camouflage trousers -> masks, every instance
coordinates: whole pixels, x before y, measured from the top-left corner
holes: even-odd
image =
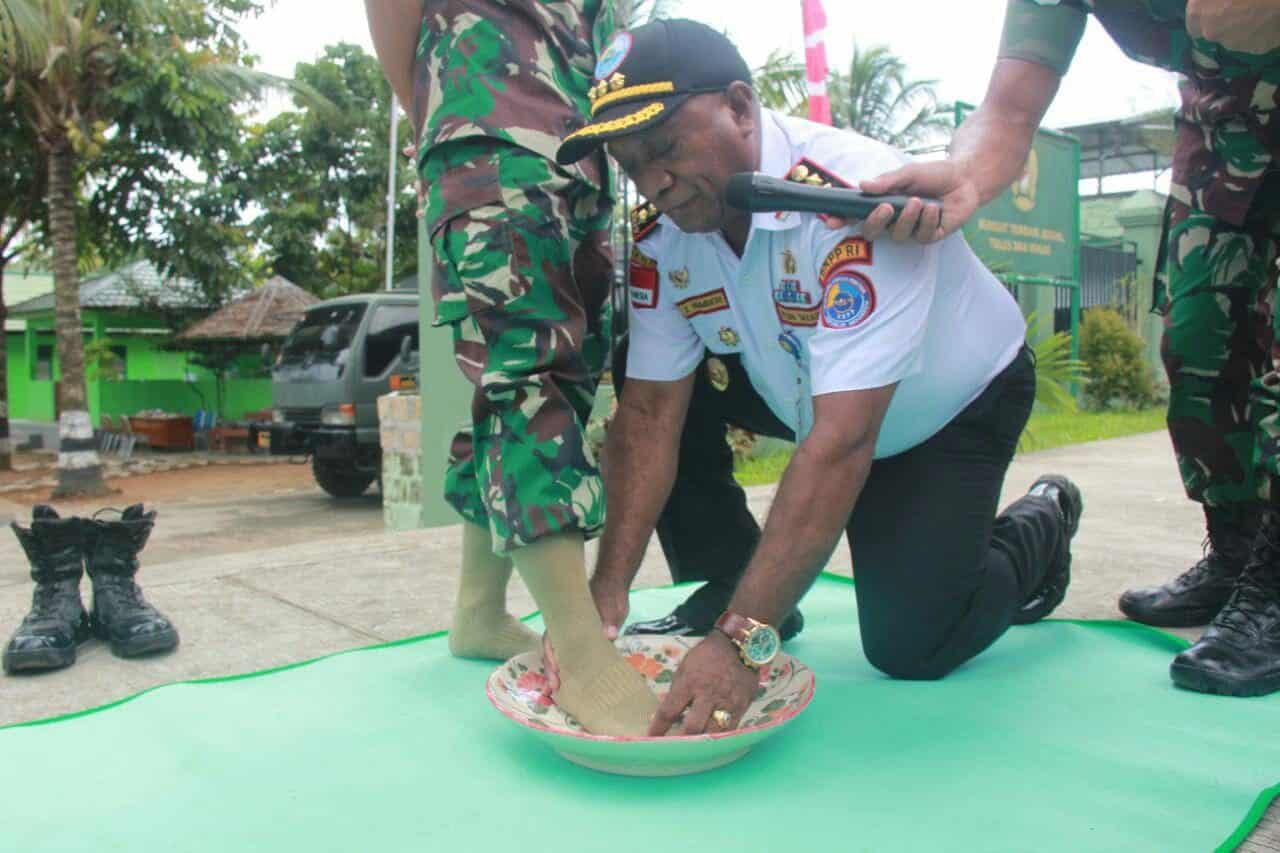
[[[1259,500],[1280,500],[1280,377],[1275,370],[1276,341],[1280,341],[1280,327],[1275,324],[1276,259],[1280,251],[1280,181],[1268,180],[1243,226],[1237,226],[1181,202],[1177,186],[1165,212],[1165,237],[1158,269],[1158,284],[1164,287],[1162,357],[1171,388],[1167,424],[1186,492],[1191,499],[1212,507],[1230,508]]]
[[[444,497],[466,520],[490,529],[496,553],[503,554],[548,535],[577,529],[590,538],[604,526],[604,495],[600,471],[585,439],[585,430],[609,344],[607,305],[612,266],[608,240],[611,202],[607,194],[560,171],[544,158],[513,146],[476,146],[459,142],[427,155],[424,174],[451,166],[448,160],[483,151],[482,162],[470,161],[464,168],[497,177],[495,199],[442,220],[432,230],[438,323],[452,325],[455,362],[474,387],[470,419],[451,443]]]

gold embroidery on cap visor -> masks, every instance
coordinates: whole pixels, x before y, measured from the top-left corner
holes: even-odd
[[[673,93],[675,89],[674,84],[669,81],[659,82],[614,88],[608,85],[592,87],[591,112],[592,116],[596,115],[600,110],[609,105],[624,100]]]
[[[565,137],[564,142],[586,137],[591,137],[615,132],[639,125],[661,114],[666,106],[660,102],[654,102],[634,113],[612,120],[595,124],[589,124]]]

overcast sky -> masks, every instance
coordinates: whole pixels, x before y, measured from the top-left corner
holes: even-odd
[[[1005,0],[899,0],[872,3],[864,0],[823,0],[828,17],[827,50],[832,68],[841,68],[849,61],[853,39],[862,45],[884,44],[905,61],[911,77],[938,80],[941,99],[977,103],[984,93],[998,42]],[[1045,123],[1056,128],[1122,116],[1177,104],[1175,75],[1132,62],[1118,50],[1092,18],[1083,42]],[[241,29],[265,71],[290,76],[296,63],[317,58],[325,45],[345,40],[359,44],[373,52],[360,0],[278,0],[264,16],[245,22]],[[676,11],[729,33],[752,66],[760,64],[774,48],[782,48],[803,56],[800,0],[682,0]]]
[[[939,80],[942,99],[977,102],[983,95],[995,53],[1005,0],[896,0],[872,3],[865,0],[824,0],[828,17],[827,48],[832,67],[839,68],[849,61],[853,39],[864,45],[882,43],[904,59],[913,78]],[[1093,19],[1084,40],[1046,122],[1055,127],[1117,117],[1145,109],[1176,104],[1174,75],[1134,63],[1119,51]],[[353,0],[279,0],[265,15],[245,23],[242,30],[265,70],[289,76],[297,62],[316,59],[325,45],[345,40],[355,42],[372,51],[361,1]],[[803,56],[799,0],[682,0],[678,12],[728,32],[752,66],[761,63],[774,48],[783,48]]]

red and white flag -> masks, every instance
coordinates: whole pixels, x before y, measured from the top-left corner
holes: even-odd
[[[825,48],[825,30],[827,22],[821,0],[801,0],[805,46],[806,75],[808,95],[808,115],[810,120],[828,125],[832,123],[830,103],[826,88],[828,66]]]

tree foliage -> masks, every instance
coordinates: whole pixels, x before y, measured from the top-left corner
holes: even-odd
[[[377,290],[385,278],[385,199],[389,162],[388,127],[391,93],[377,60],[358,46],[344,43],[327,47],[323,56],[313,63],[299,63],[294,77],[323,98],[324,109],[298,99],[294,108],[250,129],[234,167],[245,194],[253,196],[255,209],[250,226],[265,264],[274,272],[321,296]],[[416,268],[416,200],[412,165],[402,160],[397,171],[396,237],[393,276],[398,279]],[[411,143],[413,134],[408,122],[399,123],[397,150]]]
[[[828,85],[832,109],[833,123],[899,148],[906,148],[924,141],[953,126],[948,110],[940,109],[936,92],[936,80],[910,80],[905,63],[884,45],[863,49],[854,42],[848,73],[834,73]]]
[[[774,49],[762,65],[752,70],[753,87],[764,107],[792,115],[802,116],[806,114],[807,97],[806,74],[804,63],[797,60],[794,54],[780,49]]]
[[[950,111],[938,103],[935,80],[910,80],[905,63],[882,45],[863,50],[855,43],[848,71],[833,70],[827,81],[834,126],[847,128],[895,147],[906,148],[926,141],[953,126]],[[753,70],[754,86],[764,106],[792,115],[805,116],[807,111],[806,73],[804,64],[789,52],[775,50],[761,66]]]
[[[59,403],[64,436],[83,442],[88,428],[77,270],[82,229],[99,236],[98,246],[109,257],[136,253],[140,248],[165,272],[189,276],[214,293],[244,281],[233,243],[236,203],[219,190],[222,172],[238,139],[235,103],[269,80],[242,66],[244,45],[234,27],[238,17],[261,10],[259,0],[0,0],[0,67],[6,99],[33,134],[48,166],[48,217],[44,235],[51,252],[55,286],[55,312],[60,366]],[[75,491],[102,492],[101,470],[95,453],[78,449],[60,456],[58,495]],[[201,177],[213,176],[206,196]],[[86,195],[91,216],[85,216]]]

